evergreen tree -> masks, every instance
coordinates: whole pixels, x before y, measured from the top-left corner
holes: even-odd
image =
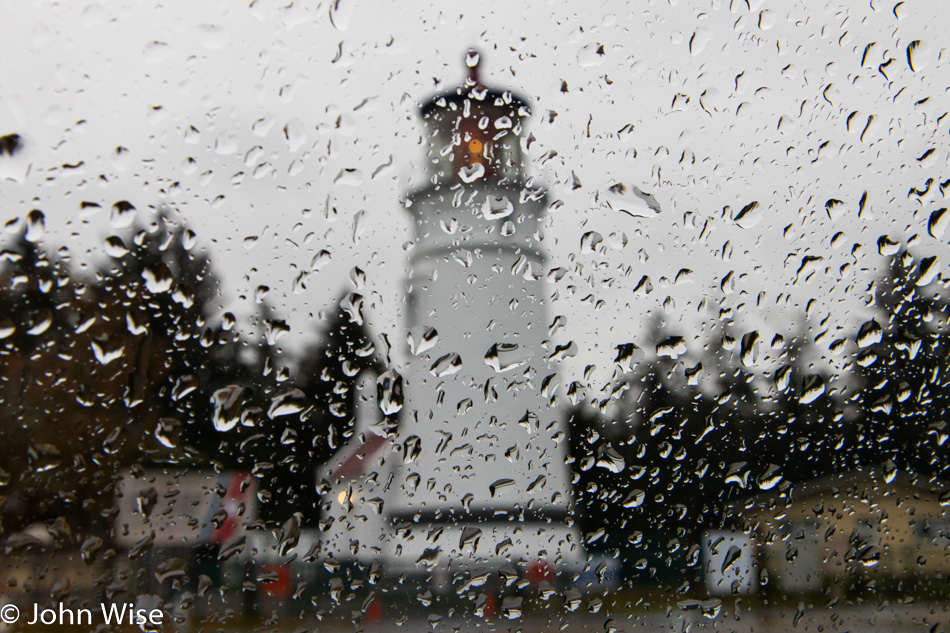
[[[181,428],[181,450],[206,460],[219,455],[218,438],[213,429],[211,395],[217,387],[237,381],[244,373],[238,354],[239,342],[234,333],[208,325],[220,307],[218,283],[208,256],[195,246],[196,238],[177,211],[162,206],[155,221],[146,226],[135,224],[127,235],[107,238],[117,258],[99,272],[95,290],[99,309],[104,317],[117,320],[120,325],[101,342],[103,347],[122,348],[121,362],[129,367],[129,378],[122,397],[134,421],[129,430],[145,452],[143,458],[147,464],[150,454],[160,459],[167,456],[167,446],[146,439],[162,420]]]
[[[77,333],[77,325],[86,294],[83,286],[74,280],[64,259],[53,256],[27,228],[3,248],[3,264],[0,273],[0,322],[0,416],[5,421],[0,427],[0,436],[4,449],[0,454],[0,469],[5,480],[17,482],[10,489],[2,508],[4,529],[16,529],[30,522],[63,518],[75,526],[83,524],[85,517],[80,505],[87,494],[103,481],[92,482],[86,467],[87,456],[94,455],[105,435],[97,433],[96,418],[88,409],[87,392],[107,380],[92,364],[88,335]]]
[[[308,477],[305,496],[314,504],[320,502],[314,490],[314,471],[322,468],[353,434],[357,399],[357,382],[360,374],[366,370],[378,375],[384,371],[362,314],[362,296],[353,293],[343,296],[326,318],[316,337],[316,341],[305,350],[297,368],[297,384],[313,406],[302,421],[299,446],[305,446],[307,451]],[[304,486],[296,488],[303,494]]]
[[[854,442],[853,422],[847,414],[840,394],[844,387],[844,377],[832,375],[829,370],[807,361],[816,354],[807,337],[808,328],[804,328],[784,344],[779,358],[781,365],[772,375],[773,383],[769,409],[763,417],[764,428],[756,445],[769,460],[760,476],[775,480],[779,475],[784,482],[799,483],[853,468],[849,454],[841,449]]]
[[[864,463],[893,462],[896,466],[943,477],[950,475],[950,451],[946,441],[946,412],[950,406],[950,336],[948,332],[948,307],[944,283],[932,282],[931,268],[937,264],[934,258],[917,258],[906,250],[892,256],[886,273],[876,284],[875,303],[878,313],[875,318],[862,325],[855,338],[862,351],[857,357],[858,373],[863,380],[862,419],[857,446],[858,459]]]
[[[195,237],[175,213],[165,208],[148,228],[135,227],[126,235],[107,238],[108,250],[116,259],[98,270],[94,280],[79,279],[71,273],[64,258],[53,258],[29,228],[4,248],[0,290],[4,337],[0,342],[0,413],[8,422],[0,431],[6,447],[0,465],[18,483],[3,509],[5,526],[62,518],[78,529],[103,526],[111,501],[110,486],[124,469],[172,460],[202,466],[232,464],[221,458],[238,453],[219,450],[222,437],[212,426],[211,394],[220,386],[247,380],[254,368],[241,361],[241,342],[235,333],[207,324],[217,308],[217,283],[207,256],[194,249]]]

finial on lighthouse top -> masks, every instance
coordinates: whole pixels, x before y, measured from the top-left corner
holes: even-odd
[[[444,93],[437,94],[421,105],[420,114],[425,118],[433,111],[440,108],[463,107],[466,100],[471,101],[473,105],[492,106],[513,111],[516,116],[525,117],[531,113],[527,101],[510,90],[502,90],[485,86],[481,75],[482,55],[478,50],[473,48],[467,52],[464,59],[468,72],[466,79],[461,85]]]
[[[468,183],[477,181],[486,182],[514,183],[522,181],[522,157],[520,139],[523,127],[522,122],[531,114],[527,102],[509,90],[501,90],[485,87],[479,74],[482,56],[476,49],[470,49],[464,57],[468,75],[465,81],[455,89],[436,95],[421,105],[420,112],[428,129],[430,164],[435,171],[435,180]]]
[[[464,61],[469,69],[468,81],[473,85],[480,85],[479,71],[478,68],[480,60],[480,54],[477,49],[474,48],[469,50]]]

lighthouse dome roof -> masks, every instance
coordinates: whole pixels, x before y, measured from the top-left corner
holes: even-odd
[[[466,102],[479,105],[483,108],[490,107],[496,107],[502,110],[507,114],[514,114],[520,117],[530,116],[530,104],[526,99],[510,90],[504,90],[484,85],[479,77],[479,53],[473,50],[466,55],[466,63],[470,73],[462,84],[451,90],[433,96],[420,105],[420,115],[424,118],[439,110],[447,108],[452,109],[463,108]]]

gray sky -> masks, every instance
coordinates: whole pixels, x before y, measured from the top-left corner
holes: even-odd
[[[267,298],[293,329],[281,342],[288,348],[309,337],[318,315],[345,289],[356,264],[368,273],[364,293],[374,329],[401,341],[408,218],[398,199],[422,175],[417,103],[463,79],[463,55],[470,45],[482,50],[483,75],[491,84],[518,90],[533,103],[531,169],[551,190],[553,205],[544,235],[551,266],[565,269],[550,310],[568,318],[561,340],[576,340],[580,355],[562,369],[562,383],[577,379],[585,364],[595,364],[594,386],[610,378],[615,345],[632,341],[644,346],[643,329],[650,313],[666,308],[677,326],[699,337],[687,343],[696,350],[722,311],[739,322],[739,333],[758,328],[766,341],[800,323],[810,299],[809,320],[823,350],[868,318],[864,308],[882,234],[900,242],[917,233],[916,250],[940,257],[940,274],[946,276],[947,240],[930,237],[926,228],[930,212],[947,204],[935,183],[925,197],[908,196],[908,190],[948,179],[947,54],[940,36],[950,11],[940,2],[612,1],[595,8],[558,2],[312,3],[268,1],[50,3],[5,0],[0,12],[0,134],[21,133],[28,146],[21,160],[0,166],[3,222],[34,207],[45,211],[48,242],[68,246],[77,265],[103,257],[111,204],[126,198],[142,211],[162,201],[179,208],[212,255],[227,289],[223,308],[245,316],[254,310],[254,288],[270,286]],[[604,205],[606,189],[619,182],[652,193],[664,208],[656,218],[635,218]],[[594,251],[581,249],[581,237],[592,230],[605,238]],[[759,213],[737,225],[733,215],[755,200]],[[313,257],[324,248],[332,254],[328,265],[311,272]],[[632,292],[644,274],[653,281],[650,295]],[[101,203],[103,211],[82,217],[82,201]],[[823,258],[798,273],[806,256]],[[306,290],[294,284],[303,272]],[[914,41],[912,68],[906,51]]]

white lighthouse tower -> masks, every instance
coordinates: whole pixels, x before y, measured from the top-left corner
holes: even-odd
[[[468,54],[469,78],[459,88],[432,98],[421,107],[427,142],[427,182],[407,195],[406,204],[414,223],[414,245],[410,257],[408,324],[412,359],[404,376],[406,398],[394,449],[401,454],[391,480],[385,511],[393,528],[386,557],[397,567],[491,565],[517,561],[543,561],[553,567],[573,566],[583,556],[573,515],[566,429],[548,391],[556,385],[544,273],[544,261],[539,224],[546,207],[545,191],[523,173],[524,122],[530,114],[527,102],[513,93],[484,87],[477,74],[478,54]]]

